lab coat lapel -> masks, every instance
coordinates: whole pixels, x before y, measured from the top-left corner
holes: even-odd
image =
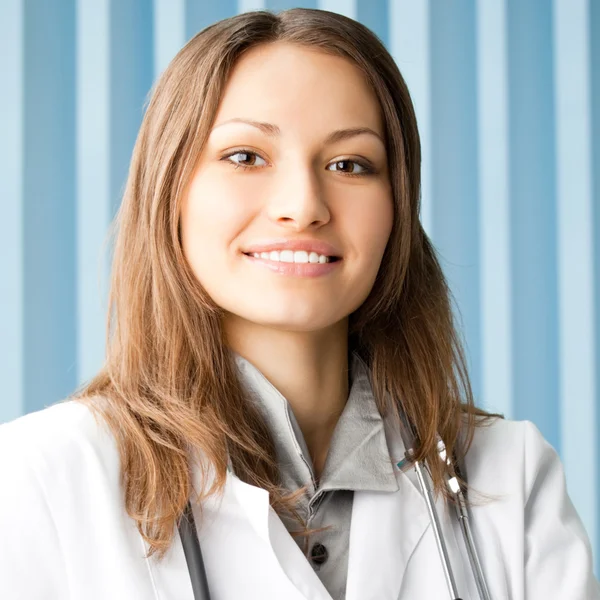
[[[405,570],[414,550],[430,525],[426,505],[414,479],[409,472],[404,473],[396,466],[396,475],[399,487],[398,491],[385,493],[365,491],[355,491],[350,533],[349,565],[346,593],[346,600],[373,600],[385,598],[398,598]],[[404,446],[399,433],[388,419],[384,419],[388,446],[395,465],[404,459]]]
[[[255,555],[260,555],[259,564],[265,575],[265,593],[262,598],[285,598],[289,600],[332,600],[330,595],[276,513],[270,506],[268,492],[262,488],[245,483],[228,470],[223,498],[212,497],[204,501],[202,516],[197,505],[193,504],[193,509],[210,586],[216,594],[226,593],[227,584],[221,587],[219,583],[237,575],[244,579],[243,570],[249,567],[242,561],[235,562],[233,571],[230,557],[226,551],[227,545],[236,543],[236,536],[245,537],[245,545],[252,547]],[[193,594],[181,541],[178,535],[164,562],[158,564],[153,557],[149,563],[158,596],[162,598],[177,598],[183,600],[193,600]],[[194,468],[193,473],[194,489],[199,490],[203,488],[199,468]],[[247,527],[232,526],[240,519],[247,523]]]
[[[239,504],[243,508],[257,535],[267,543],[271,549],[271,557],[273,561],[273,568],[281,568],[289,580],[302,596],[314,600],[331,600],[331,596],[294,540],[275,511],[270,507],[268,491],[258,487],[247,484],[232,474],[227,474],[231,481],[232,489]]]
[[[399,490],[392,493],[383,493],[363,491],[355,492],[350,534],[349,567],[346,594],[346,600],[369,600],[415,598],[426,589],[427,597],[444,597],[448,589],[426,504],[413,468],[404,472],[398,467],[398,463],[403,464],[405,449],[400,433],[393,421],[383,418],[389,450],[395,466]],[[470,574],[466,551],[454,509],[439,495],[435,500],[436,507],[459,594],[465,600],[471,600],[477,597],[474,582]],[[414,570],[406,581],[406,572],[411,564]]]

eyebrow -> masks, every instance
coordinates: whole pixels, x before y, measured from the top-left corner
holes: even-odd
[[[331,144],[357,136],[357,135],[368,134],[375,136],[385,145],[385,143],[381,135],[369,127],[353,127],[338,130],[331,132],[325,140],[325,143]],[[280,128],[276,125],[269,123],[242,118],[233,118],[219,124],[213,128],[213,130],[230,123],[242,123],[250,125],[257,128],[268,136],[273,137],[277,136],[281,134]]]

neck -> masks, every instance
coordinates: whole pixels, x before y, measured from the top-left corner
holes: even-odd
[[[349,388],[348,339],[347,319],[324,331],[312,332],[292,332],[266,328],[231,315],[225,322],[225,332],[228,346],[254,365],[279,392],[288,400],[300,427],[312,459],[315,476],[319,478],[326,459],[332,434],[348,399]]]

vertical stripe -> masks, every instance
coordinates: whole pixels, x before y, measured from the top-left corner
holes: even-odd
[[[185,10],[186,41],[192,37],[201,30],[218,21],[235,15],[238,11],[238,5],[237,0],[220,0],[217,2],[200,2],[197,0],[187,0]]]
[[[471,0],[463,0],[452,3],[437,0],[432,3],[430,32],[431,48],[432,163],[433,175],[432,197],[433,205],[432,237],[456,302],[456,315],[459,328],[463,333],[476,403],[480,403],[481,377],[480,360],[479,237],[477,151],[477,101],[475,51],[475,22],[474,5]]]
[[[73,0],[66,0],[60,3],[27,3],[24,18],[24,181],[23,188],[24,210],[24,351],[25,361],[24,408],[26,412],[39,409],[69,394],[76,385],[76,297],[75,188],[74,181],[75,159],[75,8]]]
[[[560,439],[558,391],[559,387],[557,340],[556,194],[554,178],[555,168],[555,140],[553,62],[551,4],[543,0],[507,0],[509,92],[510,180],[512,253],[511,268],[513,275],[512,299],[513,331],[514,418],[532,420],[552,445],[560,452]]]
[[[78,243],[77,265],[78,271],[78,326],[79,358],[78,383],[82,383],[94,375],[102,365],[105,349],[107,300],[110,251],[107,228],[120,203],[133,147],[141,121],[144,103],[153,79],[153,13],[151,0],[128,0],[124,2],[104,1],[91,4],[80,0],[78,10],[78,105],[77,167]]]
[[[562,459],[566,470],[568,487],[588,532],[592,538],[597,538],[597,524],[595,498],[597,487],[595,450],[597,446],[595,403],[596,398],[595,381],[596,360],[594,342],[594,282],[591,178],[590,99],[590,76],[588,22],[588,0],[554,0],[554,11],[557,175],[558,274],[559,340]]]
[[[186,41],[185,20],[185,0],[154,0],[154,73],[156,78],[164,70],[172,59],[182,47]]]
[[[389,25],[388,4],[387,0],[357,0],[357,19],[375,33],[389,50]]]
[[[493,1],[477,0],[477,53],[479,160],[481,251],[481,324],[482,342],[481,350],[482,372],[482,405],[489,410],[502,413],[509,419],[512,415],[512,364],[511,360],[512,340],[510,246],[510,221],[508,151],[508,91],[506,49],[506,0]]]
[[[428,235],[432,236],[432,218],[431,181],[432,177],[431,160],[431,121],[430,40],[429,36],[430,10],[430,0],[424,0],[416,3],[411,0],[400,0],[390,3],[390,51],[406,82],[415,108],[421,143],[422,162],[421,167],[421,222]]]
[[[110,0],[101,0],[91,3],[84,0],[79,0],[77,7],[77,224],[77,298],[78,384],[88,379],[102,366],[105,346],[105,322],[108,270],[103,246],[111,217],[110,176],[110,113],[109,109],[110,89]]]
[[[151,0],[112,0],[110,17],[111,41],[110,70],[111,74],[110,91],[110,138],[111,142],[110,191],[113,215],[120,204],[134,144],[140,125],[147,96],[151,88],[154,73],[153,56],[153,8]]]
[[[265,10],[265,0],[238,0],[237,12],[240,13],[251,11],[260,10]]]
[[[589,2],[588,38],[590,46],[590,59],[589,63],[591,80],[590,84],[591,132],[592,145],[591,149],[592,165],[591,169],[592,185],[592,200],[591,204],[593,224],[594,290],[594,344],[596,353],[595,360],[595,414],[594,423],[596,432],[600,432],[600,370],[599,366],[600,352],[600,2]],[[596,495],[595,499],[596,515],[600,514],[600,459],[600,437],[597,433],[594,453],[596,460],[595,471],[596,483]],[[596,577],[600,577],[600,526],[597,522],[596,528],[595,549]]]
[[[356,20],[357,18],[357,0],[318,0],[318,7],[319,9],[337,13]]]
[[[0,338],[3,346],[2,359],[0,363],[0,378],[3,382],[3,396],[0,402],[0,423],[16,418],[25,412],[23,382],[24,377],[23,334],[24,323],[23,306],[23,269],[24,265],[23,234],[23,105],[24,66],[23,49],[24,40],[23,0],[8,0],[0,4],[0,79],[3,83],[3,91],[0,97],[0,203],[2,210],[2,251],[0,255],[0,295],[2,299],[0,315]]]
[[[278,12],[282,10],[299,7],[306,8],[317,8],[317,0],[265,0],[266,8],[273,12]]]

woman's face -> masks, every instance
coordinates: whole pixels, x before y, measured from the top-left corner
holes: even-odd
[[[377,100],[358,69],[347,60],[282,42],[256,47],[240,58],[229,79],[213,127],[183,199],[181,221],[183,251],[195,275],[213,300],[232,318],[289,331],[317,331],[338,323],[359,307],[372,289],[392,227],[393,206],[384,141],[384,129]],[[293,254],[285,253],[281,259],[298,261],[315,258],[322,253],[341,257],[334,263],[273,262],[271,252],[284,248],[286,242],[299,242]],[[245,255],[256,245],[266,247],[266,258]],[[329,245],[311,256],[309,244],[315,242]],[[356,134],[332,134],[358,128],[372,130]]]

